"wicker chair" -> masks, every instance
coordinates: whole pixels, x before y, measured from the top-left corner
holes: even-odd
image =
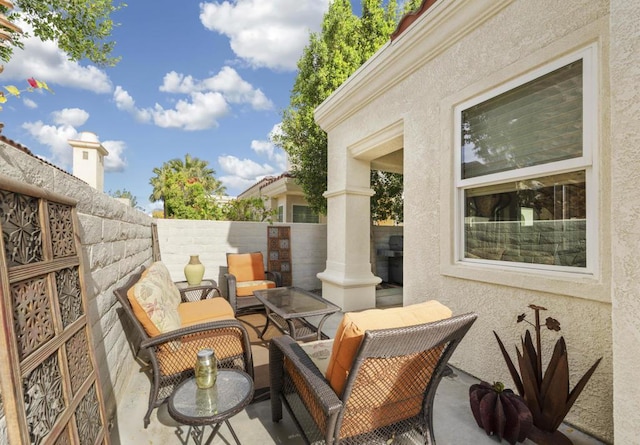
[[[123,309],[125,330],[131,347],[137,360],[143,363],[143,370],[150,371],[151,385],[148,409],[144,417],[145,429],[149,424],[152,411],[166,401],[173,391],[176,385],[192,375],[197,352],[204,348],[213,348],[218,359],[218,367],[241,369],[253,377],[253,363],[249,338],[245,328],[238,320],[230,319],[207,322],[185,327],[152,337],[148,335],[140,321],[136,317],[127,295],[128,290],[136,284],[144,269],[132,276],[125,285],[114,292]],[[185,296],[195,288],[180,289],[182,300],[187,301]]]
[[[261,252],[252,252],[250,253],[226,253],[228,271],[224,276],[227,283],[228,300],[236,314],[262,309],[263,305],[253,294],[254,290],[264,289],[278,287],[282,286],[281,273],[265,270],[263,256]]]
[[[270,345],[271,408],[273,422],[281,420],[283,402],[308,443],[343,444],[388,444],[397,439],[400,443],[418,443],[435,444],[432,428],[432,411],[435,394],[450,357],[476,318],[476,314],[471,313],[434,322],[398,328],[371,330],[366,331],[346,381],[343,394],[337,395],[323,375],[296,341],[287,336],[272,339]]]

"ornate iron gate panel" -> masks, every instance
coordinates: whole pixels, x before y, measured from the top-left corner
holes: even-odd
[[[281,273],[283,286],[292,286],[292,269],[290,237],[291,228],[288,226],[267,226],[268,242],[268,270]]]
[[[0,443],[45,445],[56,444],[104,445],[109,443],[104,402],[98,376],[98,368],[93,353],[91,328],[87,321],[84,277],[75,201],[42,189],[0,177],[0,227],[2,231],[0,265]]]

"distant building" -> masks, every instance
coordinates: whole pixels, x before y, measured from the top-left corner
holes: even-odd
[[[263,198],[267,209],[277,209],[276,221],[280,222],[305,223],[325,223],[327,218],[323,215],[319,215],[312,212],[307,202],[303,191],[292,175],[287,171],[278,176],[272,176],[266,177],[256,183],[243,192],[238,195],[238,199],[258,197]]]
[[[78,140],[67,140],[73,150],[73,175],[86,182],[100,192],[104,192],[104,157],[108,155],[108,151],[103,147],[98,138],[93,132],[81,132]]]

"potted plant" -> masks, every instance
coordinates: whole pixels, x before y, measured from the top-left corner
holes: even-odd
[[[495,435],[501,440],[506,440],[512,445],[525,440],[532,426],[532,415],[524,400],[510,389],[505,389],[503,382],[496,382],[492,385],[486,382],[482,382],[470,386],[469,392],[471,409],[478,426],[484,429],[487,435]]]
[[[540,312],[547,309],[533,304],[528,306],[535,312],[535,324],[528,321],[524,313],[517,317],[517,323],[526,322],[535,328],[536,342],[535,347],[528,328],[522,340],[522,352],[516,347],[518,366],[518,370],[510,357],[503,343],[495,331],[495,335],[518,393],[523,397],[532,414],[533,420],[533,426],[529,432],[528,438],[539,445],[572,445],[571,441],[557,429],[560,425],[599,364],[602,358],[598,359],[570,391],[568,359],[565,340],[562,336],[556,342],[552,356],[544,373],[542,367],[541,332],[542,325],[551,330],[560,331],[560,323],[549,316],[543,325],[540,320]]]

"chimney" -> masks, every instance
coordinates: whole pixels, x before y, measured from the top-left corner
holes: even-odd
[[[73,150],[73,175],[83,180],[99,191],[103,193],[104,183],[104,156],[108,156],[108,151],[103,147],[98,138],[93,132],[85,132],[80,133],[78,140],[67,140]]]

